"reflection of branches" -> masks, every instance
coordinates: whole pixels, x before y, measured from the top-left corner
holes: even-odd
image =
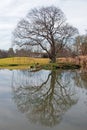
[[[35,91],[34,90],[32,94],[38,91],[45,85],[46,85],[51,75],[51,73],[50,73],[47,78],[45,82],[44,81],[41,85],[37,86],[35,86],[32,88],[36,90]],[[28,88],[29,90],[29,87]]]
[[[87,87],[87,73],[83,72],[78,72],[80,73],[76,72],[75,73],[75,74],[73,78],[74,78],[74,81],[77,86],[81,88],[85,87],[86,89]]]
[[[70,109],[68,108],[77,102],[75,101],[77,100],[73,99],[73,95],[74,96],[72,91],[69,86],[70,85],[65,82],[65,83],[63,86],[61,82],[62,80],[63,79],[59,80],[59,76],[61,75],[61,72],[58,73],[58,72],[54,70],[49,73],[48,72],[48,77],[46,72],[47,71],[44,71],[45,77],[47,77],[44,82],[42,79],[41,81],[43,81],[42,83],[37,79],[40,83],[31,85],[31,83],[27,84],[28,85],[22,83],[22,84],[17,85],[17,87],[15,86],[13,86],[14,98],[15,102],[16,102],[18,107],[22,112],[26,113],[28,118],[32,121],[34,122],[38,122],[44,125],[51,126],[53,126],[61,121],[62,117],[62,116],[67,109]],[[19,82],[21,83],[21,81]]]
[[[60,82],[57,80],[56,81],[58,85],[60,86],[60,92],[62,93],[60,94],[61,96],[60,96],[60,99],[62,99],[63,100],[63,104],[66,104],[69,103],[69,105],[72,104],[72,99],[70,98],[70,96],[73,96],[73,93],[72,94],[70,94],[70,88],[68,90],[66,89],[67,86],[65,85],[64,87],[63,85],[60,84]],[[68,100],[67,100],[68,97]],[[67,102],[67,101],[69,101]],[[68,83],[69,83],[69,82]],[[59,95],[58,95],[59,96]]]

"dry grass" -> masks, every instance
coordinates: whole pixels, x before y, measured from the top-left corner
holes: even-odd
[[[77,56],[79,57],[71,58],[72,57],[64,58],[59,58],[58,57],[57,62],[62,63],[71,63],[78,64],[82,64],[86,63],[87,65],[87,56]]]

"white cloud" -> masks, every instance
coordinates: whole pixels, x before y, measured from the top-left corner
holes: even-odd
[[[12,30],[14,26],[13,24],[7,24],[9,23],[4,24],[6,23],[1,23],[0,26],[0,30],[2,31],[7,29],[11,29]]]
[[[66,0],[66,1],[67,2],[62,4],[62,8],[64,11],[67,17],[69,23],[70,23],[75,26],[79,29],[80,33],[84,33],[86,28],[87,28],[87,1],[85,0],[80,0],[74,1],[70,0]]]
[[[57,6],[61,8],[65,14],[67,18],[69,23],[75,26],[79,29],[81,33],[84,33],[84,30],[87,29],[87,0],[36,0],[38,1],[34,0],[3,0],[0,4],[0,48],[6,48],[10,45],[7,43],[11,43],[11,34],[14,29],[16,26],[16,25],[21,18],[25,17],[28,11],[32,8],[42,6],[48,6],[53,5]]]

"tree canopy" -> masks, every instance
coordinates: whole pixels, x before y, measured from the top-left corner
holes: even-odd
[[[56,57],[58,52],[65,44],[69,43],[74,36],[78,33],[78,30],[74,27],[70,26],[66,21],[66,18],[63,12],[58,8],[54,6],[50,6],[48,7],[44,7],[32,9],[27,15],[25,18],[19,21],[16,28],[13,33],[13,41],[16,45],[23,46],[32,46],[36,47],[37,46],[39,47],[47,53],[49,58],[50,58],[51,62],[56,62]]]

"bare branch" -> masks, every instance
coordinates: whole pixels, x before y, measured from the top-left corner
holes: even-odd
[[[60,49],[67,44],[73,37],[74,39],[74,35],[76,35],[77,31],[77,29],[71,26],[66,23],[66,19],[64,14],[60,9],[53,6],[48,6],[50,7],[44,7],[36,9],[31,10],[24,19],[23,19],[18,23],[17,27],[14,31],[13,36],[13,42],[21,47],[22,46],[28,45],[31,46],[37,46],[39,45],[42,49],[43,50],[47,53],[52,62],[55,62],[56,60],[56,56],[58,52],[58,49]]]

